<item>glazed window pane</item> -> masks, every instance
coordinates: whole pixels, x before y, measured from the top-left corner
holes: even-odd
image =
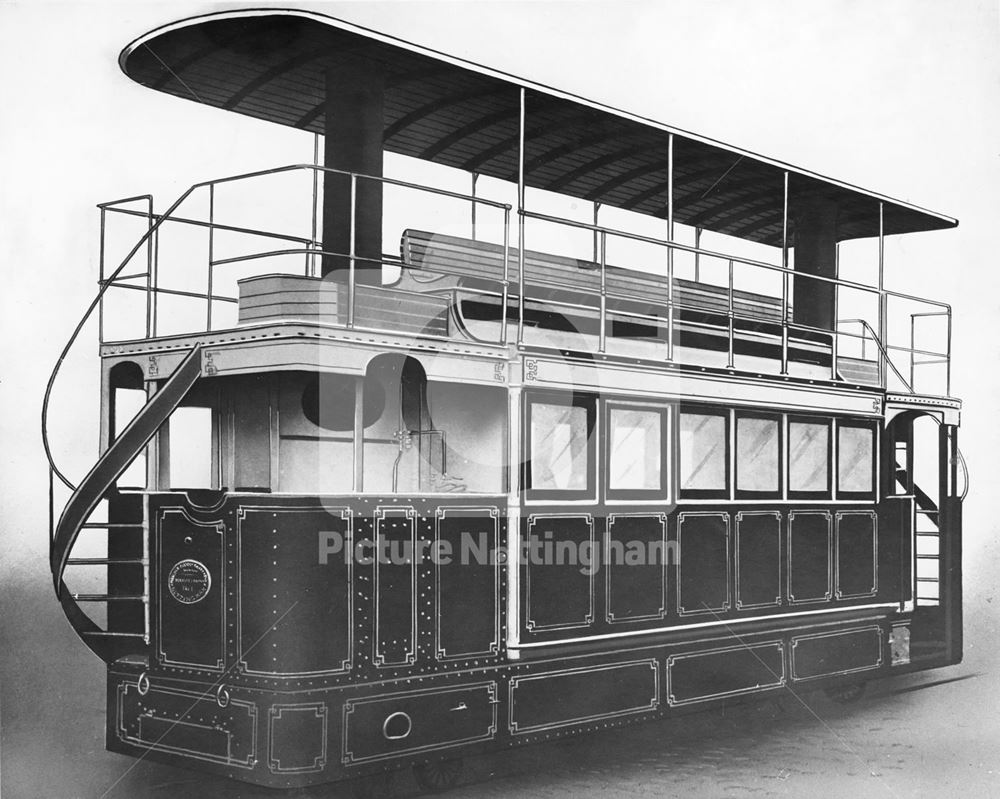
[[[609,445],[609,487],[613,490],[658,490],[661,486],[661,456],[662,448],[661,413],[653,410],[611,408],[609,415],[610,430]]]
[[[748,418],[737,418],[737,468],[736,483],[738,491],[775,492],[780,488],[779,462],[779,422],[774,419]]]
[[[791,491],[809,491],[813,492],[826,491],[828,487],[829,469],[829,425],[824,423],[800,422],[791,421],[789,425],[789,487]]]
[[[718,415],[684,412],[680,413],[680,485],[682,489],[695,490],[724,490],[726,486],[726,418]]]

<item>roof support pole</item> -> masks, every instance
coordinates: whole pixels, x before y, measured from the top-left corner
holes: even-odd
[[[473,199],[471,202],[471,239],[475,242],[477,234],[477,203],[475,199],[477,195],[477,184],[479,176],[478,172],[473,172],[471,176],[471,195]]]
[[[694,246],[696,251],[694,255],[694,279],[696,282],[700,282],[700,257],[701,240],[703,229],[700,227],[696,227],[694,235]]]
[[[878,323],[878,332],[880,344],[879,375],[879,384],[885,387],[888,367],[886,361],[887,345],[887,296],[884,290],[884,205],[880,200],[879,205],[878,263],[879,318]]]
[[[598,263],[599,251],[600,234],[595,229],[593,237],[593,261]],[[599,212],[602,204],[598,201],[593,202],[593,224],[595,228],[599,225]]]
[[[668,193],[667,216],[667,238],[668,242],[667,255],[667,273],[666,277],[667,287],[667,348],[666,361],[674,361],[674,251],[672,246],[674,235],[674,136],[671,132],[668,136]]]
[[[781,368],[780,373],[785,376],[788,372],[788,348],[789,296],[789,252],[788,229],[789,203],[789,173],[785,170],[783,178],[783,207],[782,230],[782,254],[781,263],[784,270],[782,274],[782,337]]]
[[[312,173],[311,231],[310,238],[311,242],[310,246],[314,248],[318,247],[318,224],[319,202],[319,187],[320,169],[314,169]],[[320,157],[321,137],[317,132],[314,136],[313,151],[313,166],[320,167]],[[316,276],[316,259],[311,254],[308,258],[308,276]]]
[[[383,136],[384,74],[382,65],[372,60],[360,57],[327,67],[326,79],[324,162],[326,167],[353,173],[381,178],[383,171],[382,140]],[[382,233],[382,181],[363,178],[357,179],[357,195],[353,219],[351,212],[351,175],[325,172],[323,191],[323,251],[337,254],[323,256],[322,275],[347,276],[352,226],[355,231],[356,278],[359,284],[379,285],[381,281]]]
[[[524,264],[525,260],[525,221],[524,212],[525,186],[524,182],[525,174],[525,135],[526,93],[524,87],[520,88],[519,109],[518,156],[518,187],[517,191],[518,207],[518,317],[517,344],[521,345],[523,341],[525,294]]]

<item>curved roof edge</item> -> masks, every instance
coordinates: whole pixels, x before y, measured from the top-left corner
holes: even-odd
[[[129,68],[128,61],[143,46],[164,35],[212,22],[280,15],[314,21],[332,28],[459,68],[463,70],[566,101],[665,133],[674,134],[678,137],[788,172],[792,175],[818,181],[829,186],[866,197],[924,217],[924,225],[914,228],[928,230],[955,227],[959,222],[955,218],[842,181],[708,137],[704,136],[543,84],[420,45],[315,11],[302,9],[262,7],[209,13],[187,18],[160,26],[138,37],[124,47],[119,56],[119,65],[125,75],[137,82],[143,83]],[[148,47],[150,53],[173,75],[173,70]]]

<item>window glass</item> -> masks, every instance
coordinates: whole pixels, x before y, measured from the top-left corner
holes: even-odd
[[[322,376],[322,381],[315,375],[291,372],[280,374],[278,406],[278,455],[277,478],[280,492],[313,495],[351,492],[353,485],[353,430],[340,428],[344,419],[354,419],[353,377],[331,374]]]
[[[780,491],[779,440],[779,420],[770,418],[738,417],[736,433],[737,463],[736,485],[738,490],[774,493]]]
[[[874,432],[871,428],[840,425],[838,436],[838,490],[844,492],[871,492],[873,488],[873,466]]]
[[[430,381],[427,388],[428,410],[434,425],[446,435],[445,474],[433,474],[429,490],[447,492],[471,492],[497,494],[504,492],[505,463],[504,450],[507,433],[507,395],[503,389],[462,383],[450,383]]]
[[[727,464],[726,449],[727,427],[725,416],[713,414],[682,412],[680,416],[679,440],[680,446],[680,487],[686,490],[707,490],[724,491],[727,486]]]
[[[655,410],[611,407],[609,414],[609,488],[613,490],[659,490],[663,484],[661,476],[662,436],[662,412]]]
[[[534,402],[531,407],[530,420],[530,441],[531,479],[530,488],[536,490],[586,490],[588,486],[587,408],[579,406]]]
[[[170,488],[175,489],[202,488],[213,488],[213,413],[211,408],[193,406],[176,408],[169,419],[169,460]]]
[[[811,422],[789,421],[789,489],[794,492],[828,492],[829,474],[829,425],[821,422]]]
[[[116,388],[114,392],[114,401],[115,405],[114,416],[115,426],[114,435],[119,435],[133,418],[143,407],[147,400],[146,392],[140,389]],[[134,459],[117,481],[119,487],[143,488],[146,484],[146,448]]]

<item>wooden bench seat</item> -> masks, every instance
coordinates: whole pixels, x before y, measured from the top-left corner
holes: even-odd
[[[405,273],[410,272],[405,288],[425,291],[453,287],[470,287],[499,292],[503,273],[503,246],[452,236],[407,229],[401,237],[401,256]],[[539,289],[551,289],[599,297],[601,276],[599,263],[528,250],[525,254],[525,278],[528,299],[546,299]],[[666,277],[608,265],[606,269],[606,289],[609,299],[665,307],[668,302]],[[674,282],[674,305],[719,313],[727,313],[729,305],[727,288],[678,278]],[[779,322],[782,317],[780,298],[739,290],[733,290],[733,310],[739,316]],[[518,250],[512,246],[508,251],[510,296],[516,297],[518,292]],[[456,279],[445,282],[434,279],[440,274]]]

